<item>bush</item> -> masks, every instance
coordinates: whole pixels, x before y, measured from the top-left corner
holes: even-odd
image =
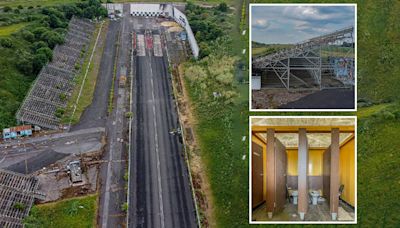
[[[36,50],[36,54],[42,54],[46,56],[48,61],[51,61],[53,54],[51,49],[47,47],[43,47],[41,48],[40,48]]]
[[[59,97],[61,101],[65,101],[67,96],[66,95],[65,93],[61,93],[60,92]]]
[[[38,42],[34,42],[32,46],[33,51],[37,51],[36,50],[41,48],[48,47],[47,43],[43,41],[36,41]]]
[[[228,10],[228,6],[225,2],[221,2],[223,3],[220,3],[217,7],[218,10],[222,12],[227,12]]]
[[[7,6],[6,5],[3,9],[3,12],[9,12],[13,9],[11,7]]]
[[[64,109],[60,108],[58,108],[55,113],[55,116],[59,118],[60,118],[64,115],[65,111]]]
[[[0,41],[0,45],[5,48],[10,48],[14,47],[13,41],[9,38],[1,38]]]
[[[17,8],[19,9],[23,9],[23,6],[22,5],[18,5]]]
[[[22,38],[29,42],[33,42],[35,39],[35,35],[31,32],[27,30],[22,30],[24,31],[21,31]]]
[[[18,202],[16,203],[15,203],[13,207],[18,210],[22,211],[27,207],[22,203]]]
[[[21,13],[20,12],[20,10],[18,9],[14,9],[14,13],[17,14]]]
[[[128,208],[128,204],[129,203],[125,202],[121,205],[121,209],[123,212],[127,212]]]
[[[38,73],[39,73],[43,66],[48,62],[48,58],[45,54],[39,53],[40,54],[35,54],[33,58],[33,73],[37,74]]]
[[[43,33],[44,34],[46,32],[51,31],[46,27],[40,27],[36,28],[33,30],[32,31],[36,38],[36,39],[40,39]]]
[[[50,48],[54,48],[57,44],[62,44],[64,41],[64,37],[56,32],[52,31],[47,31],[43,33],[40,38],[41,38],[41,40],[46,42]]]

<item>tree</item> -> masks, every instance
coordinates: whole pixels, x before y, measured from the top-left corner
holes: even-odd
[[[14,45],[11,39],[9,38],[1,38],[0,41],[0,45],[5,48],[10,48],[14,47]]]
[[[23,30],[22,32],[21,30],[21,34],[22,38],[29,42],[33,42],[35,39],[35,35],[31,32],[27,30]]]
[[[36,39],[40,39],[42,35],[43,34],[48,31],[49,31],[49,29],[45,27],[39,27],[37,28],[36,28],[33,30],[32,31],[36,38]]]
[[[33,58],[33,73],[35,73],[35,74],[39,73],[43,66],[47,63],[48,59],[46,55],[41,53],[39,54],[35,54]]]
[[[47,47],[43,47],[41,48],[40,48],[36,50],[36,54],[44,54],[47,58],[48,61],[52,61],[51,60],[53,56],[53,53],[51,49]]]
[[[63,28],[67,27],[67,24],[65,23],[59,18],[53,14],[52,13],[49,17],[49,24],[51,28],[59,28],[59,27]]]
[[[38,42],[34,42],[32,46],[33,51],[37,52],[36,51],[36,50],[41,48],[48,47],[47,43],[43,41],[36,41]]]
[[[219,4],[217,8],[219,11],[223,12],[227,12],[228,10],[228,5],[224,2],[223,2]]]
[[[3,12],[9,12],[13,9],[11,7],[7,6],[6,5],[3,9]]]
[[[44,33],[40,36],[41,40],[46,42],[50,48],[54,48],[57,44],[61,44],[65,41],[64,40],[63,36],[62,36],[56,32],[52,31],[48,31]]]

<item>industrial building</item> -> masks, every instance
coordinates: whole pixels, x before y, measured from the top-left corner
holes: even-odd
[[[310,118],[304,117],[298,118],[252,117],[251,122],[251,180],[250,184],[251,194],[251,221],[313,222],[326,221],[324,222],[354,223],[356,218],[356,158],[355,147],[356,143],[355,126],[356,118],[350,117]]]

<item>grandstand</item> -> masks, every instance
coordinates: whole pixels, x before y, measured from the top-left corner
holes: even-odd
[[[353,26],[342,29],[295,44],[289,48],[283,49],[274,53],[252,59],[252,76],[262,76],[262,85],[265,87],[269,85],[278,87],[282,86],[288,90],[296,88],[314,88],[323,89],[324,85],[323,81],[325,76],[335,78],[342,85],[334,85],[343,87],[354,85],[354,39],[353,34],[354,30]],[[351,44],[351,47],[344,47],[344,44]],[[326,85],[329,87],[333,85]]]
[[[50,129],[58,129],[60,124],[60,115],[66,107],[68,99],[71,95],[74,87],[74,79],[80,69],[91,38],[95,29],[95,25],[91,21],[84,19],[80,19],[73,17],[70,22],[68,27],[68,31],[65,37],[65,44],[54,47],[52,61],[42,68],[16,115],[17,120],[21,123],[27,123]]]

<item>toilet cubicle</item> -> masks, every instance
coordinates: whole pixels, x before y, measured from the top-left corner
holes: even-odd
[[[272,218],[273,214],[281,212],[284,208],[287,201],[286,186],[287,178],[286,180],[287,172],[287,158],[286,149],[284,145],[275,137],[275,130],[270,128],[267,131],[266,159],[266,207],[267,213],[269,218]]]

